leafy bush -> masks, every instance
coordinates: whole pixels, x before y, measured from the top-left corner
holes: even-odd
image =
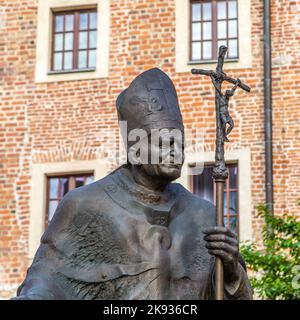
[[[249,278],[256,293],[260,298],[267,299],[280,299],[285,300],[300,299],[300,222],[293,217],[285,215],[281,217],[277,217],[270,215],[267,205],[260,205],[258,208],[259,215],[263,217],[265,221],[262,234],[263,238],[263,247],[259,249],[256,244],[249,242],[241,244],[241,253],[249,268],[254,271],[254,276]],[[297,204],[300,205],[300,200]]]

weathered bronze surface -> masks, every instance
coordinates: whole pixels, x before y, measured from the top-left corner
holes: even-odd
[[[215,206],[194,195],[177,183],[170,183],[180,176],[182,164],[168,164],[163,162],[156,164],[126,164],[104,178],[89,185],[73,190],[66,195],[60,204],[48,228],[42,237],[40,246],[15,299],[214,299],[215,256],[221,257],[224,265],[224,293],[226,299],[252,299],[252,291],[248,280],[244,263],[238,252],[238,243],[235,234],[225,228],[215,226],[216,216]],[[117,108],[120,120],[128,121],[128,130],[139,128],[145,129],[151,136],[151,129],[174,128],[184,131],[176,91],[172,82],[166,74],[155,68],[142,73],[132,83],[117,99]],[[174,147],[168,151],[172,158],[178,153],[183,153],[183,148],[177,148],[174,141]],[[131,146],[128,142],[128,153]]]

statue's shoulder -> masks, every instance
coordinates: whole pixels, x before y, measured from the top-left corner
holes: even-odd
[[[69,223],[76,215],[80,214],[84,215],[88,212],[98,211],[98,209],[105,205],[105,201],[107,201],[107,194],[104,192],[106,188],[111,180],[110,175],[108,175],[103,178],[87,185],[74,189],[68,192],[64,197],[58,206],[50,224],[50,226],[58,224],[62,224]]]
[[[187,189],[182,185],[179,183],[172,183],[171,186],[171,190],[173,190],[177,195],[178,200],[177,200],[186,212],[192,212],[203,217],[215,220],[215,216],[216,210],[214,205],[210,202],[194,194]]]
[[[106,187],[111,180],[110,175],[107,176],[90,184],[72,190],[67,193],[59,204],[51,221],[43,236],[42,242],[58,242],[57,235],[60,234],[59,238],[64,238],[66,233],[70,233],[70,231],[74,226],[84,225],[88,223],[96,216],[100,217],[99,212],[104,212],[109,200],[106,193],[104,192]]]
[[[109,173],[108,175],[103,178],[81,187],[79,187],[68,192],[64,199],[68,201],[73,202],[79,205],[88,201],[94,201],[100,198],[104,193],[105,189],[109,184],[111,180],[110,175]]]
[[[63,203],[70,205],[71,204],[78,209],[89,206],[90,207],[97,205],[104,204],[106,200],[110,201],[107,195],[114,184],[113,176],[117,174],[119,170],[118,169],[111,173],[110,173],[104,177],[89,184],[69,191],[63,199]]]

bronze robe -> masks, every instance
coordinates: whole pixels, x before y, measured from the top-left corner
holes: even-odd
[[[177,183],[170,183],[163,193],[154,193],[136,184],[127,168],[123,167],[106,177],[89,185],[73,190],[66,195],[58,207],[48,228],[41,239],[41,243],[25,280],[19,289],[17,299],[174,299],[213,299],[214,257],[208,254],[202,232],[203,228],[215,225],[215,207],[208,202],[194,195]],[[240,280],[232,286],[225,286],[225,299],[252,299],[252,293],[245,269],[241,267]]]

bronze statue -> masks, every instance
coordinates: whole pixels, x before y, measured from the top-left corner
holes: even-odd
[[[160,163],[144,163],[138,159],[134,164],[130,161],[104,178],[89,185],[73,190],[66,195],[58,207],[48,228],[42,237],[40,246],[24,281],[18,291],[16,299],[214,299],[215,258],[219,257],[224,263],[224,293],[226,299],[252,299],[252,292],[247,276],[245,265],[239,253],[237,236],[227,228],[215,226],[216,211],[214,206],[191,193],[178,183],[171,183],[180,176],[184,151],[180,139],[171,139],[170,148],[165,150],[162,143],[154,144],[150,143],[154,130],[160,129],[177,130],[184,135],[184,129],[175,88],[168,76],[159,69],[154,68],[139,75],[117,99],[117,109],[120,121],[127,121],[127,131],[124,135],[128,153],[136,151],[134,142],[127,138],[133,130],[146,130],[147,136],[142,148],[149,149],[150,153],[160,153]],[[175,159],[182,159],[179,164]],[[169,158],[171,162],[164,161]]]
[[[240,81],[238,78],[236,84],[234,85],[232,89],[228,90],[225,91],[224,95],[219,88],[218,83],[218,79],[216,75],[212,74],[211,76],[212,82],[218,94],[218,98],[220,102],[220,114],[224,139],[224,141],[229,142],[228,138],[227,138],[234,126],[234,123],[229,113],[228,108],[229,100],[234,94],[236,90],[240,83]],[[229,125],[228,129],[227,125]]]

